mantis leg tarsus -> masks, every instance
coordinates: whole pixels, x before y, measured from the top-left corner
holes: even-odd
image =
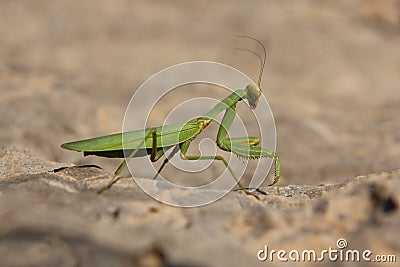
[[[261,200],[260,199],[256,194],[253,193],[256,192],[262,195],[267,195],[267,193],[263,191],[258,188],[240,188],[233,191],[244,191],[246,194],[251,195],[257,199],[257,200]]]
[[[107,184],[107,185],[103,187],[95,193],[100,194],[107,190],[111,188],[113,184],[115,184],[121,177],[117,175],[114,175]]]
[[[246,189],[251,191],[255,190],[253,191],[263,195],[267,195],[267,193],[266,192],[261,190],[258,188],[246,188]]]
[[[240,189],[242,188],[238,189],[241,190],[245,192],[245,194],[252,196],[258,200],[260,200],[260,197],[255,194],[252,192],[248,191],[248,189],[246,188]]]

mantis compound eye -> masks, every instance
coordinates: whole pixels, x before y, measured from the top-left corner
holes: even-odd
[[[251,109],[255,109],[258,103],[259,99],[261,95],[261,90],[258,86],[249,84],[251,85],[249,85],[246,86],[247,96],[248,101]]]

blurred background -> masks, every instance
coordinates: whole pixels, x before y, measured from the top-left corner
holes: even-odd
[[[83,158],[82,154],[61,150],[60,144],[69,141],[102,135],[121,131],[125,110],[134,91],[143,81],[162,69],[178,63],[195,60],[211,60],[231,65],[257,80],[259,64],[253,55],[235,50],[238,44],[235,35],[247,35],[259,39],[267,47],[268,59],[262,86],[275,118],[277,133],[277,151],[281,158],[282,184],[337,182],[358,175],[400,168],[400,74],[400,0],[280,1],[204,1],[58,0],[0,0],[0,145],[5,146],[15,145],[25,147],[44,159],[69,163],[97,163],[112,173],[120,161],[104,160],[94,157]],[[158,110],[160,117],[167,116],[168,108]],[[216,134],[216,128],[210,128],[212,137]],[[220,99],[226,96],[221,92]]]

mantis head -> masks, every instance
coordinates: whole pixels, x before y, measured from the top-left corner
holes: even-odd
[[[247,99],[249,103],[251,109],[255,109],[257,105],[262,92],[260,88],[259,87],[255,85],[250,84],[248,85],[247,85],[245,90],[247,91]]]
[[[257,56],[260,61],[260,71],[257,86],[255,85],[250,84],[246,86],[247,98],[248,101],[251,109],[255,109],[257,105],[262,92],[261,87],[261,82],[267,56],[265,46],[258,40],[252,37],[246,36],[235,36],[237,37],[250,39],[257,42],[262,48],[263,50],[263,56],[261,56],[257,53],[253,51],[248,49],[238,48],[237,49],[249,52]]]

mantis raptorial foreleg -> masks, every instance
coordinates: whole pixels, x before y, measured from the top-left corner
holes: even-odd
[[[236,103],[227,108],[220,126],[217,136],[217,144],[221,149],[238,154],[243,154],[250,158],[266,157],[273,158],[275,162],[275,174],[274,181],[268,186],[271,186],[278,183],[280,176],[280,163],[279,156],[273,151],[269,149],[263,147],[257,146],[259,142],[258,138],[249,137],[241,138],[226,138],[227,134],[227,131],[230,127],[236,115]],[[280,193],[279,184],[277,188],[278,193]]]

